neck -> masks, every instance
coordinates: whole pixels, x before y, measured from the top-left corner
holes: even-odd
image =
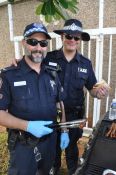
[[[74,57],[77,51],[78,50],[72,50],[74,51],[67,50],[64,48],[63,47],[63,52],[65,57],[68,62],[72,60]]]
[[[41,69],[41,63],[35,63],[30,60],[27,56],[25,56],[25,60],[26,62],[29,66],[30,67],[34,70],[39,74]]]

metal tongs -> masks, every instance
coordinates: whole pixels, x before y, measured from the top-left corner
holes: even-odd
[[[82,123],[86,123],[87,119],[78,119],[80,120],[75,120],[67,122],[62,123],[52,124],[48,125],[48,127],[55,129],[68,128],[66,129],[71,128],[75,128],[79,127]]]

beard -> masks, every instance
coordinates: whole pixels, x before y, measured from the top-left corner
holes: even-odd
[[[28,51],[25,47],[25,55],[29,57],[28,58],[33,62],[36,63],[41,63],[46,56],[47,52],[45,51],[40,51],[36,50],[29,52],[31,51]]]

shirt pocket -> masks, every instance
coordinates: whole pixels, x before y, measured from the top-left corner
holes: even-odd
[[[26,85],[24,86],[19,86],[13,87],[12,94],[13,99],[18,100],[25,99],[29,99],[33,97],[33,92],[31,88]]]
[[[82,73],[80,74],[81,73],[76,73],[76,76],[73,77],[71,81],[71,83],[74,89],[80,90],[83,89],[83,88],[85,85],[88,77],[87,74]]]
[[[24,86],[20,86],[12,87],[12,103],[15,105],[16,109],[22,110],[23,111],[28,112],[29,108],[31,107],[30,104],[33,98],[33,91],[32,87],[30,87],[26,85]]]

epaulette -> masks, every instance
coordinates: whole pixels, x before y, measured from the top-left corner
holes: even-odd
[[[19,68],[14,66],[10,66],[5,68],[4,68],[0,70],[0,74],[1,73],[9,71],[18,69]]]
[[[90,59],[87,58],[81,54],[80,53],[81,58],[80,61],[86,62],[85,61],[89,63],[91,62]]]

